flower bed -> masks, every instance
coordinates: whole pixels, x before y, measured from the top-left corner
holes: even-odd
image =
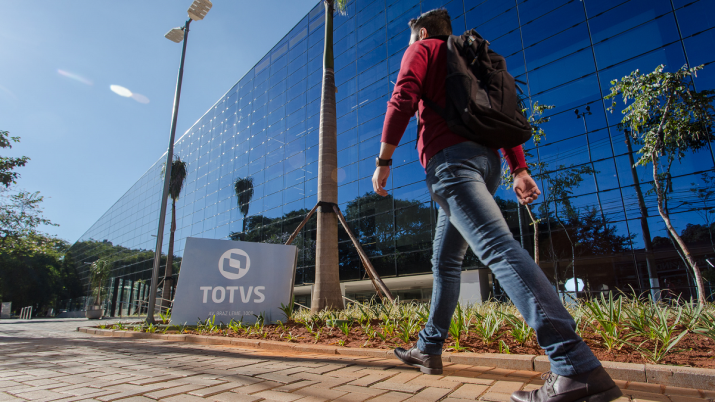
[[[620,362],[665,364],[715,369],[715,304],[700,306],[688,303],[655,303],[634,299],[603,297],[595,300],[582,302],[568,307],[577,324],[577,330],[600,360]],[[284,308],[287,320],[273,325],[264,325],[261,316],[252,326],[238,322],[220,323],[211,318],[193,325],[172,326],[166,325],[156,326],[117,324],[111,328],[149,332],[182,333],[364,348],[392,349],[399,346],[408,347],[416,342],[417,334],[427,320],[429,304],[403,303],[392,305],[367,303],[351,305],[343,311],[312,314],[305,309],[296,312]],[[463,308],[458,306],[449,329],[450,335],[445,345],[445,351],[541,355],[545,354],[537,344],[534,333],[524,322],[513,305],[496,302],[489,302]]]

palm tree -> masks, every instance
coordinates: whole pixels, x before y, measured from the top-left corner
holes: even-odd
[[[168,308],[170,303],[171,291],[173,279],[173,262],[174,240],[176,225],[176,202],[182,190],[187,174],[187,163],[183,161],[177,156],[172,163],[171,170],[171,174],[169,186],[169,191],[172,202],[171,208],[172,216],[170,231],[170,235],[166,265],[165,271],[164,284],[162,288],[161,304],[163,308]]]
[[[243,216],[242,233],[240,234],[234,232],[230,236],[232,240],[242,240],[242,236],[245,236],[246,226],[246,218],[249,210],[250,202],[252,199],[254,192],[253,177],[237,178],[234,184],[234,189],[237,196],[237,201],[240,211]]]
[[[325,24],[324,57],[319,135],[318,201],[337,204],[337,184],[335,172],[337,171],[337,129],[334,68],[333,39],[333,16],[336,4],[340,12],[344,12],[348,0],[324,0],[325,10]],[[317,213],[317,225],[315,281],[311,304],[311,311],[316,312],[326,309],[344,309],[340,287],[339,272],[338,237],[338,221],[337,217],[330,207],[321,207]]]

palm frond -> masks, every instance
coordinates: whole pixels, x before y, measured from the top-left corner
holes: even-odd
[[[336,0],[335,3],[335,7],[337,12],[341,15],[347,15],[347,4],[350,0]]]
[[[254,194],[253,177],[237,178],[234,184],[234,189],[237,196],[238,200],[237,200],[239,208],[244,218],[248,215],[249,204]]]
[[[179,157],[177,156],[172,163],[171,174],[169,188],[171,198],[175,201],[178,199],[183,187],[187,174],[187,168],[188,164]]]

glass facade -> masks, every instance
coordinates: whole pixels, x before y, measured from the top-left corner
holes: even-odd
[[[661,63],[669,70],[715,62],[711,46],[715,39],[715,0],[532,0],[524,1],[486,0],[356,0],[349,3],[347,16],[335,16],[334,46],[337,93],[339,205],[379,273],[385,278],[429,273],[436,206],[430,199],[415,149],[414,118],[394,156],[394,167],[387,186],[391,196],[383,198],[373,194],[371,181],[386,108],[409,37],[408,20],[427,10],[443,7],[450,11],[455,34],[472,27],[491,42],[491,47],[506,57],[510,72],[521,82],[530,100],[556,106],[547,112],[551,120],[543,126],[547,137],[538,145],[526,143],[530,161],[544,163],[546,174],[536,177],[545,195],[533,209],[540,221],[540,266],[558,289],[566,291],[575,276],[584,283],[583,292],[623,289],[649,290],[644,242],[651,241],[661,287],[690,296],[694,281],[669,239],[651,193],[652,172],[642,166],[632,170],[624,134],[616,128],[621,113],[606,111],[610,81],[636,70],[651,71]],[[186,236],[283,243],[317,201],[318,137],[325,11],[321,2],[175,143],[175,153],[188,163],[188,176],[176,205],[175,260],[177,273]],[[150,282],[162,181],[162,157],[72,246],[71,253],[85,279],[90,262],[102,256],[114,262],[110,287],[112,311],[132,309],[126,304],[146,294],[144,281]],[[670,209],[675,226],[690,246],[707,278],[715,282],[715,274],[706,259],[715,254],[711,236],[713,175],[714,159],[711,147],[673,164]],[[500,189],[496,196],[515,237],[533,254],[533,227],[524,208],[517,205],[512,190]],[[296,285],[314,282],[315,222],[309,222],[295,243],[301,250]],[[365,273],[346,233],[340,228],[340,274],[343,281],[363,280]],[[548,197],[549,181],[584,167],[590,167],[564,200]],[[247,204],[239,205],[234,183],[239,178],[253,179],[253,195]],[[698,89],[715,89],[715,75],[708,66],[694,82]],[[470,251],[464,269],[481,266]],[[162,250],[168,250],[170,206]],[[639,208],[637,186],[641,187],[646,209]],[[494,296],[500,296],[499,283],[493,283]]]

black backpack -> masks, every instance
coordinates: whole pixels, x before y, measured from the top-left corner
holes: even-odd
[[[507,71],[504,57],[489,49],[489,42],[481,37],[475,30],[470,30],[460,36],[450,35],[447,39],[447,50],[446,107],[442,108],[433,101],[422,95],[422,99],[426,105],[444,118],[452,132],[473,141],[491,148],[513,148],[526,142],[531,138],[532,129],[522,111],[522,104],[518,95],[515,78]]]

